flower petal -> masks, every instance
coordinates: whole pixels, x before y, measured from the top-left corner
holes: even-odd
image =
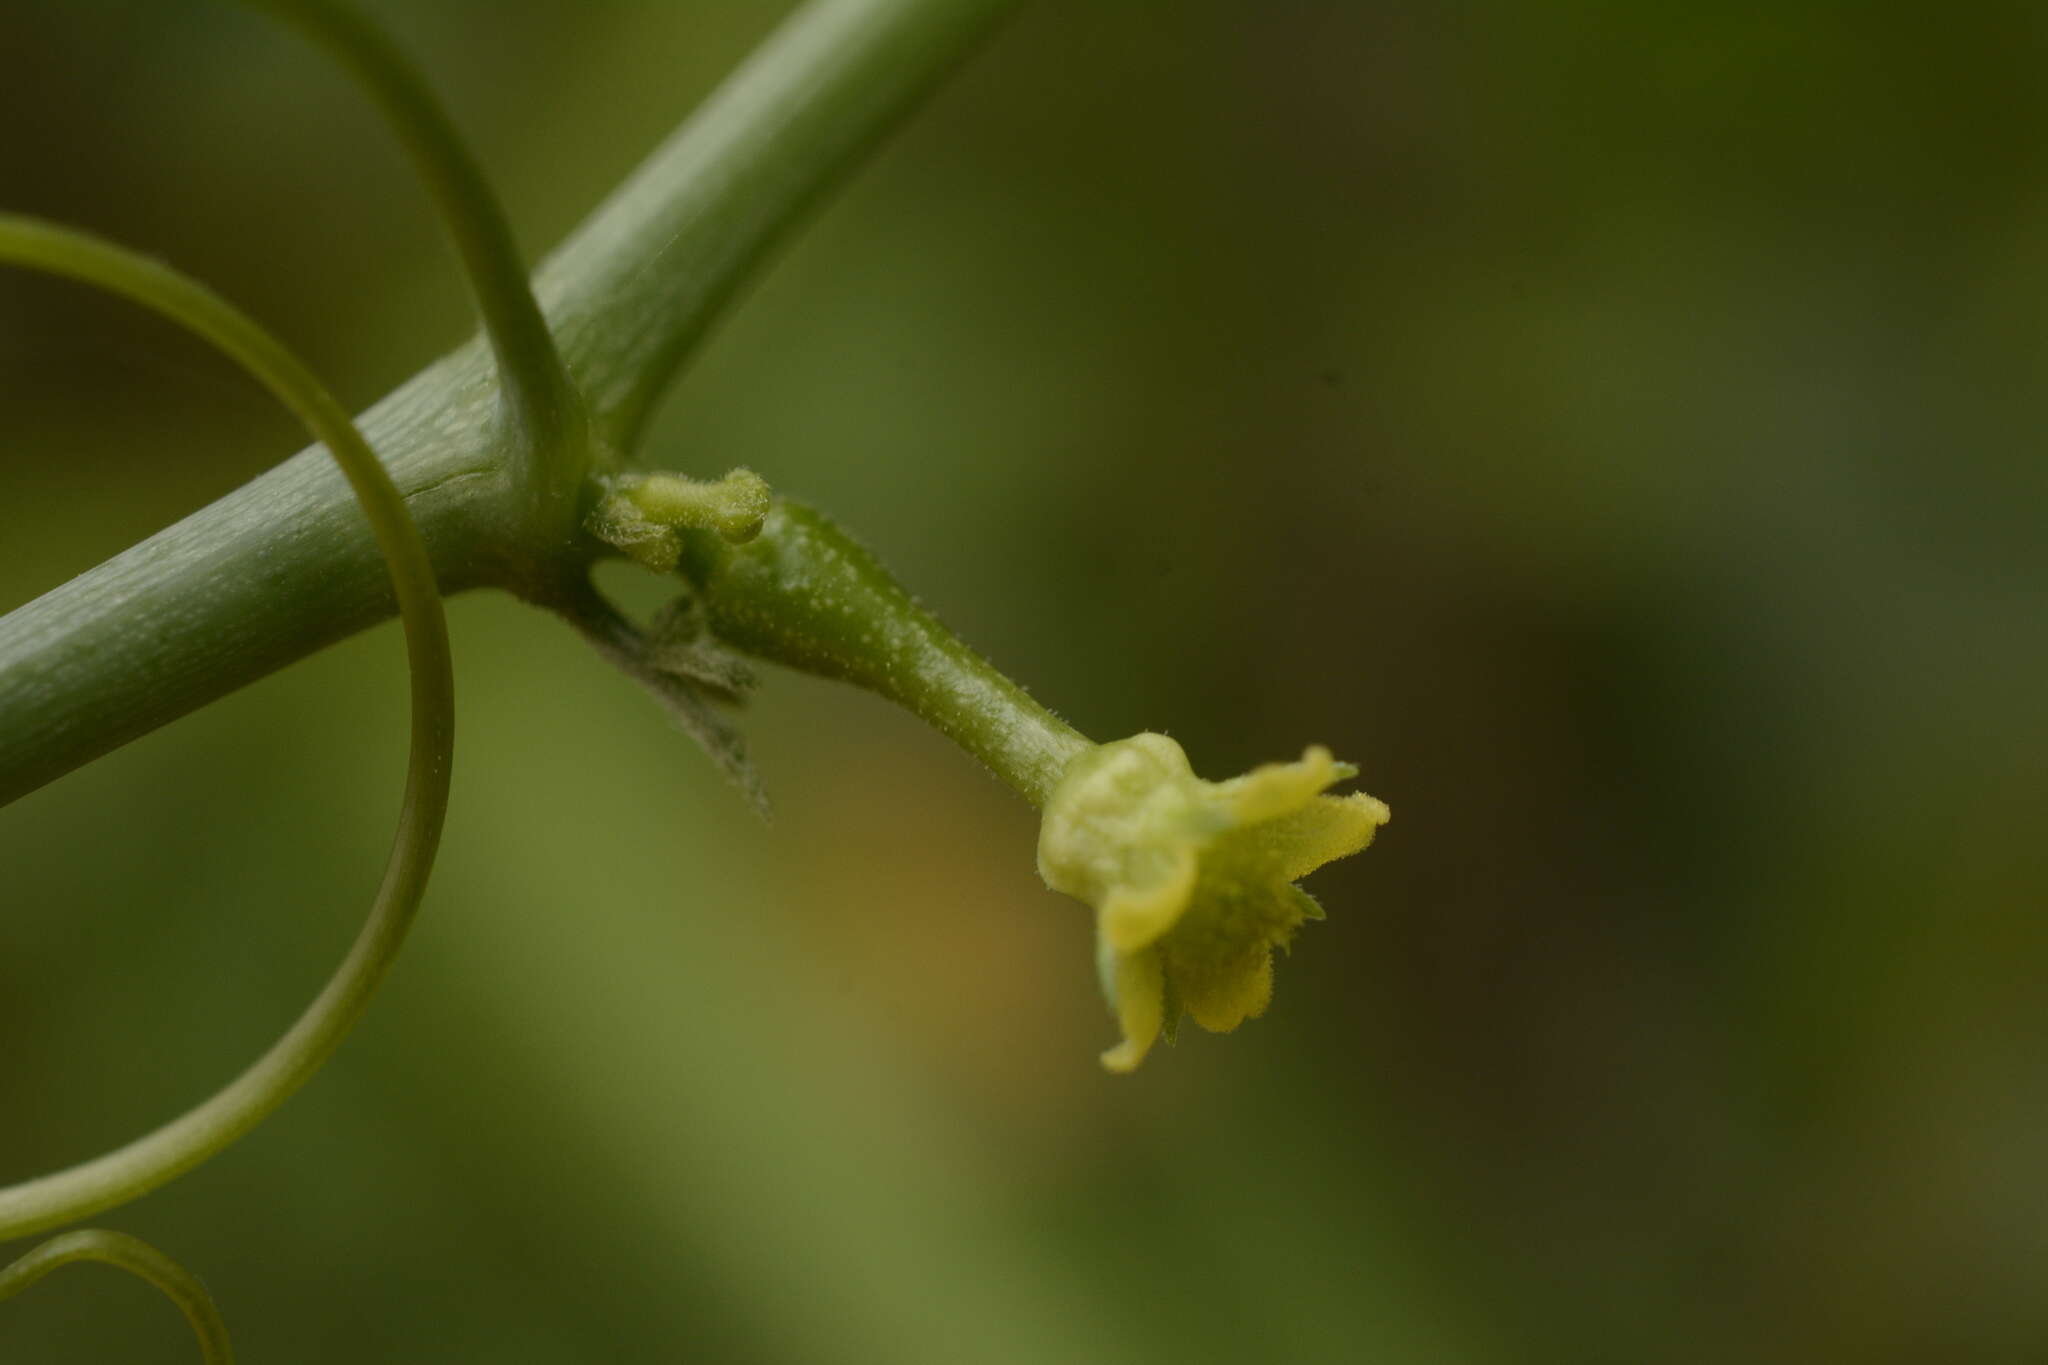
[[[1100,1055],[1103,1067],[1123,1075],[1135,1070],[1153,1046],[1164,1024],[1165,978],[1159,950],[1149,949],[1137,953],[1117,956],[1114,963],[1115,1007],[1124,1037],[1121,1043]]]
[[[1326,747],[1310,745],[1298,761],[1262,765],[1241,776],[1212,785],[1217,795],[1226,799],[1233,822],[1241,827],[1273,820],[1300,809],[1339,778],[1342,770]]]
[[[1317,797],[1302,809],[1261,826],[1255,833],[1264,852],[1276,860],[1278,876],[1285,881],[1296,881],[1328,862],[1356,853],[1370,844],[1378,828],[1391,818],[1387,804],[1363,793],[1352,793],[1342,797]]]
[[[1099,911],[1098,930],[1102,939],[1120,953],[1134,952],[1153,943],[1173,925],[1186,908],[1196,883],[1198,860],[1194,847],[1184,844],[1157,850],[1157,866],[1146,868],[1152,880],[1143,886],[1122,885],[1112,888]]]
[[[1175,972],[1173,979],[1186,1009],[1204,1029],[1218,1033],[1232,1031],[1246,1019],[1261,1016],[1271,1000],[1273,977],[1271,949],[1262,942],[1224,964],[1207,964],[1207,971]]]

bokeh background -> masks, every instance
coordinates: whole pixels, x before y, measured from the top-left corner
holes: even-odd
[[[493,594],[453,600],[462,740],[445,854],[415,940],[363,1029],[315,1084],[226,1157],[106,1221],[156,1240],[208,1278],[251,1361],[1191,1362],[2012,1361],[2048,1359],[2048,544],[2042,432],[2048,347],[2048,25],[2038,4],[1585,4],[1036,0],[805,231],[719,330],[663,410],[648,458],[709,474],[744,463],[840,515],[962,632],[1094,736],[1167,729],[1212,777],[1326,741],[1396,813],[1379,846],[1315,879],[1330,914],[1282,965],[1272,1012],[1228,1039],[1194,1033],[1125,1080],[1095,1066],[1114,1029],[1093,989],[1088,912],[1038,886],[1032,813],[931,734],[868,696],[777,673],[746,722],[779,812],[762,826],[640,695],[551,619]],[[344,644],[34,794],[0,814],[0,1179],[22,1178],[103,1150],[200,1098],[293,1018],[353,935],[390,836],[404,749],[402,652],[391,626]],[[419,191],[359,96],[293,40],[231,5],[6,0],[0,11],[0,178],[6,206],[91,226],[184,265],[270,321],[360,406],[466,335],[466,299]],[[300,443],[252,385],[166,326],[73,288],[10,274],[0,285],[0,609],[26,601],[237,485]],[[439,79],[535,256],[562,235],[787,9],[782,3],[381,3],[375,5]],[[0,1312],[8,1361],[189,1359],[183,1327],[138,1284],[72,1270]]]

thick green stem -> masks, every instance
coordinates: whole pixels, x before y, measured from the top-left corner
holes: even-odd
[[[179,524],[0,619],[0,804],[12,800],[120,745],[394,613],[395,602],[381,557],[341,476],[318,445]],[[429,371],[362,417],[363,435],[379,450],[427,545],[443,593],[509,580],[516,569],[525,525],[489,434],[496,424],[487,362],[472,350]]]
[[[711,632],[722,642],[752,655],[873,690],[903,705],[970,752],[1035,806],[1043,806],[1062,773],[1091,743],[946,630],[862,547],[820,514],[799,504],[778,500],[757,537],[738,545],[710,532],[692,532],[686,538],[682,569],[701,595]]]
[[[691,346],[767,248],[945,72],[1013,0],[818,0],[802,9],[540,269],[535,284],[564,361],[610,439],[630,437]],[[393,613],[381,563],[341,481],[314,447],[168,530],[0,620],[0,803],[13,799],[115,747]],[[474,342],[419,375],[365,414],[361,424],[412,508],[445,592],[490,584],[548,599],[590,552],[560,517],[538,515],[495,415],[497,395],[486,357]]]

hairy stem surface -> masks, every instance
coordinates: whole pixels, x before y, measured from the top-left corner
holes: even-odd
[[[1034,806],[1043,806],[1066,768],[1091,743],[941,625],[858,543],[815,510],[782,499],[773,506],[759,535],[739,545],[703,531],[688,536],[681,568],[704,604],[708,628],[719,641],[752,656],[871,690],[907,708],[973,755]]]

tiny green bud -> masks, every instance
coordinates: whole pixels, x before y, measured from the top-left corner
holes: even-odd
[[[766,481],[748,469],[734,469],[716,483],[699,482],[679,475],[660,473],[644,476],[627,493],[635,507],[648,519],[670,527],[714,530],[731,543],[744,543],[758,535],[770,506],[770,492]]]
[[[1125,1038],[1101,1058],[1111,1071],[1128,1072],[1139,1064],[1163,1030],[1170,1037],[1183,1010],[1210,1031],[1224,1032],[1263,1012],[1271,996],[1272,948],[1285,947],[1303,920],[1323,918],[1319,905],[1294,883],[1326,862],[1362,850],[1390,817],[1386,804],[1361,793],[1331,798],[1323,789],[1356,772],[1313,746],[1297,762],[1269,764],[1224,782],[1196,778],[1180,745],[1163,735],[1143,733],[1086,751],[1069,765],[1045,805],[1038,852],[1039,871],[1049,886],[1089,903],[1097,911],[1098,965],[1105,994],[1118,1016]]]
[[[682,530],[711,530],[729,543],[742,544],[759,535],[772,500],[766,481],[751,471],[740,467],[716,482],[703,482],[668,473],[613,476],[603,480],[604,493],[586,521],[588,531],[657,573],[675,568],[682,550]]]

